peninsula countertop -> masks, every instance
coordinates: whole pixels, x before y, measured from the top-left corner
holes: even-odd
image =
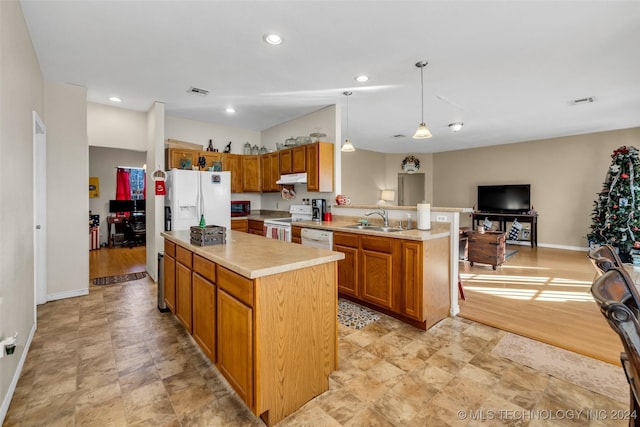
[[[331,231],[335,231],[361,234],[366,235],[373,235],[385,237],[411,240],[424,241],[450,236],[449,223],[445,223],[431,222],[431,230],[421,230],[415,229],[390,232],[385,232],[368,229],[359,229],[345,228],[357,224],[356,218],[339,217],[331,221],[301,221],[292,223],[292,225],[299,226],[305,228],[313,228]],[[383,225],[374,222],[371,225]]]
[[[252,279],[336,261],[343,259],[345,254],[337,252],[295,244],[237,231],[227,230],[225,244],[206,246],[198,246],[190,244],[190,231],[168,231],[160,233],[163,237],[203,257],[243,276]]]

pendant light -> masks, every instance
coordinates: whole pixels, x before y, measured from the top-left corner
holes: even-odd
[[[424,139],[431,138],[432,136],[424,121],[424,96],[423,73],[423,68],[429,63],[426,61],[420,61],[415,64],[416,67],[420,68],[421,74],[421,103],[422,111],[421,122],[416,131],[413,137],[415,139]]]
[[[342,152],[353,152],[356,150],[355,149],[349,138],[349,114],[348,97],[353,94],[352,93],[351,91],[346,91],[342,93],[347,97],[346,120],[346,128],[347,132],[346,133],[347,137],[345,140],[341,149]]]

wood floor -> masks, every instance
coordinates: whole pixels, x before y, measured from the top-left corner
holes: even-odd
[[[518,253],[507,260],[505,264],[494,271],[490,266],[476,263],[472,268],[468,262],[460,262],[460,272],[467,301],[460,300],[461,317],[521,335],[614,364],[620,365],[619,356],[622,346],[618,337],[608,325],[588,291],[595,273],[584,252],[510,245],[509,249],[517,249]],[[130,248],[104,248],[90,252],[90,278],[144,271],[146,266],[146,255],[145,246]]]
[[[135,246],[137,247],[103,248],[97,250],[89,251],[90,269],[90,280],[99,277],[146,271],[146,250],[145,246]]]
[[[620,339],[607,323],[589,292],[595,272],[584,252],[545,248],[532,248],[528,246],[509,245],[509,249],[517,249],[518,253],[507,260],[503,266],[494,271],[490,266],[476,263],[472,268],[468,262],[460,262],[460,270],[466,301],[460,301],[460,316],[469,319],[614,364],[620,365],[619,355],[623,348]]]

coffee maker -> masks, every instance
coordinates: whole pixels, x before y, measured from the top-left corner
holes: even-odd
[[[326,199],[312,199],[312,220],[315,221],[321,221],[323,220],[324,214],[326,211]]]

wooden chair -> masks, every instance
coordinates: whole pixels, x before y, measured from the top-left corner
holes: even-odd
[[[623,263],[613,246],[609,245],[603,245],[589,251],[588,256],[596,271],[596,278],[613,267],[623,268]]]
[[[636,416],[629,419],[629,426],[640,426],[640,406],[639,402],[640,392],[640,324],[638,320],[638,311],[640,296],[633,281],[623,268],[613,267],[604,273],[593,282],[591,289],[591,293],[598,304],[602,313],[613,330],[620,336],[624,350],[621,354],[621,361],[630,389],[630,412]]]

